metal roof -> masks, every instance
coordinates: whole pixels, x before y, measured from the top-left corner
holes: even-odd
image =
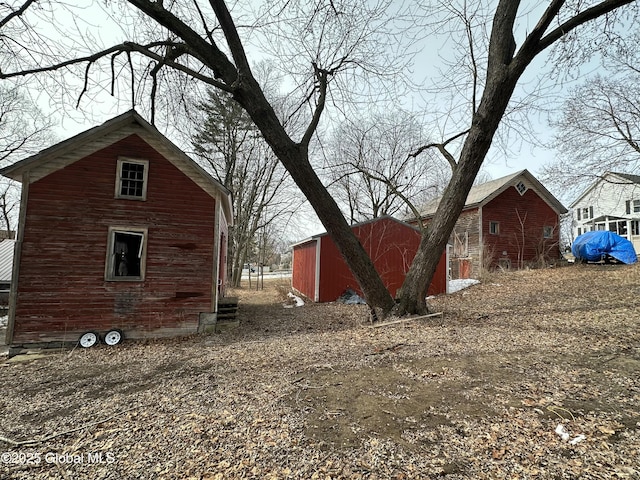
[[[6,239],[1,241],[0,242],[0,283],[10,283],[11,281],[12,275],[13,257],[15,241],[10,239]]]

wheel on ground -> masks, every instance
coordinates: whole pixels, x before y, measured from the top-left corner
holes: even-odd
[[[113,329],[109,331],[104,335],[104,342],[106,345],[113,346],[118,344],[122,341],[123,337],[123,332],[118,329]]]
[[[91,331],[85,333],[80,337],[79,342],[80,346],[84,348],[88,348],[96,345],[99,341],[99,337],[98,333]]]

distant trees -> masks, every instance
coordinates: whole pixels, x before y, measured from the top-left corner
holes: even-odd
[[[594,76],[571,91],[563,106],[560,117],[553,122],[558,132],[553,142],[559,154],[557,159],[545,166],[542,179],[565,193],[576,194],[597,177],[608,171],[616,171],[625,173],[640,174],[640,70],[630,67],[623,76]]]
[[[267,246],[274,242],[266,237],[276,233],[269,227],[279,222],[283,231],[283,225],[302,202],[292,194],[290,180],[286,171],[264,141],[259,131],[246,112],[229,94],[218,90],[208,89],[206,100],[197,105],[199,112],[196,116],[196,128],[192,140],[196,154],[207,170],[232,193],[234,213],[234,225],[230,228],[229,263],[231,281],[234,286],[239,286],[243,267],[248,262],[263,261],[267,256]]]
[[[425,135],[423,126],[416,115],[398,110],[394,112],[371,114],[366,117],[358,117],[342,123],[332,132],[330,145],[325,154],[325,169],[331,182],[330,189],[347,209],[348,220],[352,223],[388,215],[403,217],[411,216],[411,211],[440,193],[446,184],[449,174],[448,167],[429,155],[424,155],[417,159],[411,155],[421,146]]]
[[[13,162],[32,154],[48,146],[52,140],[51,129],[52,125],[35,105],[22,91],[18,85],[0,84],[0,167],[6,166]],[[20,187],[14,181],[0,176],[0,229],[8,231],[16,230],[17,224],[17,218],[20,200]]]

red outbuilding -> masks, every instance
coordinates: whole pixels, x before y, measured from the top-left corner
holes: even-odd
[[[215,324],[218,301],[224,291],[228,228],[232,221],[232,206],[229,192],[136,112],[131,111],[4,169],[0,173],[23,184],[18,234],[16,244],[6,343],[15,348],[37,344],[76,342],[84,333],[92,331],[100,335],[113,330],[122,332],[125,338],[144,338],[187,334],[210,329]]]
[[[292,284],[293,288],[311,300],[318,302],[328,302],[337,300],[344,292],[350,289],[362,296],[359,286],[333,241],[326,232],[297,243],[293,247],[293,261]],[[383,216],[370,221],[353,225],[353,231],[369,255],[389,292],[395,297],[402,284],[419,246],[420,234],[418,229],[406,223],[388,216]],[[448,248],[443,254],[432,282],[428,290],[429,295],[446,293],[448,289]]]
[[[450,238],[452,247],[451,270],[452,278],[478,278],[483,269],[504,268],[521,268],[531,265],[541,265],[560,259],[560,218],[567,210],[527,169],[472,187],[467,197],[465,205],[457,221]],[[432,220],[441,199],[437,197],[422,208],[423,223],[427,224]]]

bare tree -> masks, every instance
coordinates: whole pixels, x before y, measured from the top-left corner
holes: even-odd
[[[543,180],[566,194],[575,194],[582,190],[596,178],[608,171],[618,171],[626,173],[640,173],[640,73],[629,69],[623,77],[610,77],[596,76],[588,80],[582,85],[572,90],[562,109],[562,115],[554,122],[557,132],[554,144],[559,154],[558,158],[546,165],[543,171]]]
[[[206,169],[232,193],[234,208],[234,224],[230,231],[230,276],[233,286],[239,286],[243,267],[252,253],[258,231],[262,232],[264,237],[265,227],[276,222],[279,217],[291,215],[299,206],[300,200],[289,194],[291,187],[288,175],[266,144],[255,126],[245,111],[227,93],[209,89],[207,100],[197,105],[203,114],[200,122],[196,122],[195,134],[192,138],[196,154]],[[262,244],[266,244],[267,240],[263,238]]]
[[[17,85],[0,85],[0,165],[4,166],[13,161],[32,154],[45,147],[52,139],[50,122]],[[0,178],[0,228],[9,232],[16,229],[20,198],[20,186],[10,179]]]
[[[371,306],[390,311],[394,303],[366,253],[352,232],[339,207],[319,178],[309,159],[309,148],[328,102],[336,91],[330,87],[337,82],[346,86],[359,73],[381,68],[374,63],[390,50],[381,48],[384,44],[379,34],[386,25],[381,19],[387,6],[370,2],[310,0],[303,2],[274,2],[269,4],[270,15],[255,21],[247,36],[269,23],[280,25],[279,16],[294,7],[292,17],[299,28],[292,39],[300,44],[306,56],[305,77],[297,77],[296,86],[306,94],[309,120],[303,134],[293,138],[276,113],[251,69],[245,44],[238,26],[223,0],[210,0],[209,7],[196,1],[187,3],[144,0],[128,0],[130,4],[162,28],[155,28],[156,38],[143,42],[125,41],[83,56],[32,66],[17,65],[15,59],[26,59],[25,51],[15,52],[21,45],[2,37],[12,54],[11,71],[3,71],[1,77],[5,78],[84,66],[82,95],[89,90],[92,68],[104,58],[113,66],[118,58],[125,58],[124,67],[135,73],[131,57],[140,54],[150,62],[145,72],[151,80],[152,93],[156,93],[158,74],[167,68],[230,93],[247,112],[277,156],[311,204],[347,262]],[[484,25],[489,43],[484,55],[474,55],[470,64],[483,64],[483,68],[472,69],[474,96],[463,127],[443,138],[460,138],[460,153],[452,154],[446,140],[435,145],[451,165],[452,175],[435,215],[424,234],[418,252],[406,277],[398,307],[400,313],[423,312],[426,308],[426,291],[468,193],[491,145],[518,83],[526,69],[537,56],[562,39],[567,58],[571,58],[572,48],[593,33],[607,34],[617,25],[613,13],[626,5],[638,9],[634,0],[549,0],[545,7],[535,1],[538,11],[522,6],[520,0],[498,0],[490,6],[492,22]],[[539,20],[526,32],[515,31],[521,8],[531,15],[540,11]],[[292,32],[285,28],[280,31],[278,38],[284,41]],[[19,10],[15,9],[4,20],[4,26],[14,21],[8,17]],[[306,43],[305,38],[315,39],[314,43]],[[591,26],[593,32],[586,31],[585,26]],[[389,68],[386,73],[392,75],[395,71]]]
[[[424,136],[421,125],[414,114],[397,111],[371,115],[367,118],[357,118],[342,123],[332,133],[331,146],[325,154],[327,175],[332,181],[332,189],[347,207],[351,223],[376,218],[383,215],[406,215],[407,210],[416,210],[419,205],[439,194],[446,184],[448,173],[441,163],[426,155],[417,159],[409,154],[417,149]]]

